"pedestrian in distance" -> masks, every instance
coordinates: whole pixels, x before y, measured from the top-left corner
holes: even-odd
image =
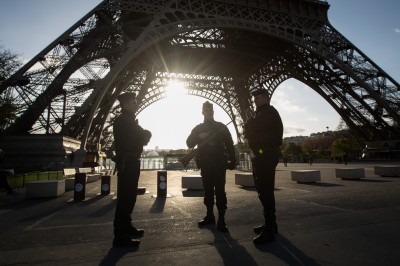
[[[140,242],[137,238],[144,235],[144,229],[138,229],[132,225],[132,219],[131,215],[135,206],[137,195],[137,190],[140,173],[140,159],[143,148],[150,140],[151,136],[151,132],[142,128],[139,124],[136,118],[136,114],[138,106],[135,93],[123,93],[118,98],[121,108],[121,114],[115,120],[113,126],[114,142],[115,140],[116,166],[118,179],[117,184],[117,201],[114,220],[114,235],[113,246],[118,247],[128,247],[140,245]]]
[[[9,184],[8,179],[8,177],[12,176],[12,172],[9,170],[1,170],[0,168],[0,191],[3,187],[6,191],[8,196],[17,196],[18,194],[19,193],[15,192]]]
[[[283,130],[283,126],[281,118],[278,112],[274,107],[270,105],[270,99],[266,89],[260,88],[252,93],[256,107],[255,115],[244,124],[244,134],[248,142],[253,154],[252,162],[253,170],[253,175],[258,196],[263,207],[264,224],[254,228],[254,232],[258,235],[253,239],[253,243],[257,245],[267,243],[273,241],[278,230],[275,212],[276,212],[274,191],[275,183],[275,173],[276,167],[279,161],[280,153],[280,147],[282,144]]]
[[[196,158],[197,167],[200,169],[201,173],[204,190],[204,204],[207,210],[206,216],[198,222],[198,226],[201,227],[215,223],[214,206],[214,193],[215,195],[215,202],[218,212],[217,228],[222,232],[227,232],[228,228],[225,222],[225,215],[227,207],[227,199],[225,190],[226,176],[226,169],[232,170],[236,168],[236,159],[232,137],[226,125],[220,122],[214,121],[214,114],[213,105],[207,101],[203,104],[202,113],[204,117],[204,122],[194,127],[187,139],[186,143],[189,148],[193,148],[197,145],[198,151]]]
[[[287,167],[287,164],[288,160],[287,156],[284,155],[283,160],[284,166]]]

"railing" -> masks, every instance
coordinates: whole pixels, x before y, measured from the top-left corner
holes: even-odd
[[[160,156],[156,156],[152,157],[143,157],[139,160],[141,160],[141,170],[160,170],[165,169],[164,166],[164,157]]]
[[[251,155],[248,153],[239,153],[239,159],[238,170],[247,171],[252,171]]]

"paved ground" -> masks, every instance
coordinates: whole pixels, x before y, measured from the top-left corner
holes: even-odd
[[[202,200],[202,191],[186,191],[181,189],[181,176],[193,172],[168,171],[168,192],[172,197],[164,199],[151,197],[156,193],[156,171],[143,171],[139,186],[145,186],[149,193],[139,196],[133,216],[136,226],[146,230],[139,249],[112,248],[112,223],[115,206],[113,196],[96,196],[100,191],[100,182],[88,184],[87,191],[88,201],[67,203],[73,196],[72,190],[54,199],[26,199],[21,195],[12,199],[3,195],[0,199],[0,265],[209,265],[390,265],[400,265],[400,181],[399,177],[382,177],[374,175],[373,164],[350,164],[346,166],[334,164],[315,164],[311,166],[303,164],[289,164],[287,168],[280,164],[277,169],[276,195],[277,203],[277,216],[280,233],[275,242],[261,246],[254,246],[252,227],[262,223],[261,205],[253,188],[242,188],[234,184],[235,171],[227,171],[227,182],[228,210],[226,218],[230,233],[221,233],[214,227],[199,229],[196,222],[204,216],[205,210]],[[317,169],[321,171],[322,181],[314,184],[301,184],[291,181],[290,171],[295,169]],[[335,167],[363,167],[367,178],[357,181],[342,180],[335,177]],[[115,191],[116,180],[112,177],[112,191]]]

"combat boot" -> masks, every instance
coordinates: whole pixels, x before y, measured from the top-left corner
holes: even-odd
[[[136,239],[132,239],[131,237],[127,236],[123,237],[118,237],[114,238],[113,242],[113,246],[116,247],[136,247],[140,245],[140,241]]]
[[[258,235],[261,234],[261,233],[266,226],[265,224],[253,228],[254,233]],[[275,234],[279,233],[278,232],[278,227],[276,223],[275,222],[272,226],[272,229]]]
[[[253,239],[253,243],[256,245],[259,245],[271,242],[275,239],[275,234],[272,228],[273,227],[269,227],[265,226],[262,232],[258,236]]]
[[[142,229],[138,229],[135,227],[131,225],[129,229],[128,230],[128,235],[133,238],[138,237],[140,237],[144,235],[144,230]]]
[[[198,222],[198,226],[200,227],[212,224],[215,224],[215,217],[216,216],[207,214],[203,219]]]
[[[228,228],[225,222],[225,209],[221,210],[218,210],[218,218],[217,227],[219,231],[224,232],[228,232]]]
[[[221,232],[227,232],[229,231],[227,226],[224,220],[218,220],[217,225],[218,230]]]
[[[261,226],[262,230],[260,234],[256,237],[253,239],[253,243],[256,245],[264,244],[272,241],[275,239],[275,235],[277,232],[277,227],[275,213],[274,211],[264,211],[265,225]],[[255,232],[259,230],[260,229],[256,228],[254,230]]]
[[[268,226],[271,228],[275,235],[276,234],[278,233],[278,227],[276,221],[275,211],[269,211],[265,210],[264,212],[264,216],[265,222],[263,225],[255,227],[254,228],[253,230],[255,234],[259,235],[264,229],[265,228]]]
[[[207,209],[207,213],[205,217],[201,220],[198,222],[198,226],[200,227],[212,224],[215,224],[215,217],[213,211],[213,205],[206,205]]]
[[[140,241],[131,237],[129,234],[130,233],[125,231],[127,230],[122,230],[119,228],[115,228],[114,231],[114,235],[113,246],[116,247],[135,247],[139,245],[140,243]]]

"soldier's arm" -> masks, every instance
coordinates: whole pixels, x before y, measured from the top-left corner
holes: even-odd
[[[199,134],[198,130],[198,126],[196,126],[191,132],[186,141],[187,146],[190,148],[194,148],[199,142],[200,141],[198,136]]]
[[[142,128],[141,126],[137,125],[138,129],[138,135],[140,139],[140,142],[142,145],[143,146],[147,145],[150,140],[152,136],[152,133],[148,130]]]
[[[229,157],[229,161],[234,162],[236,161],[236,158],[235,153],[233,140],[228,128],[224,125],[224,131],[223,129],[224,135],[224,141],[226,149],[227,152]]]

